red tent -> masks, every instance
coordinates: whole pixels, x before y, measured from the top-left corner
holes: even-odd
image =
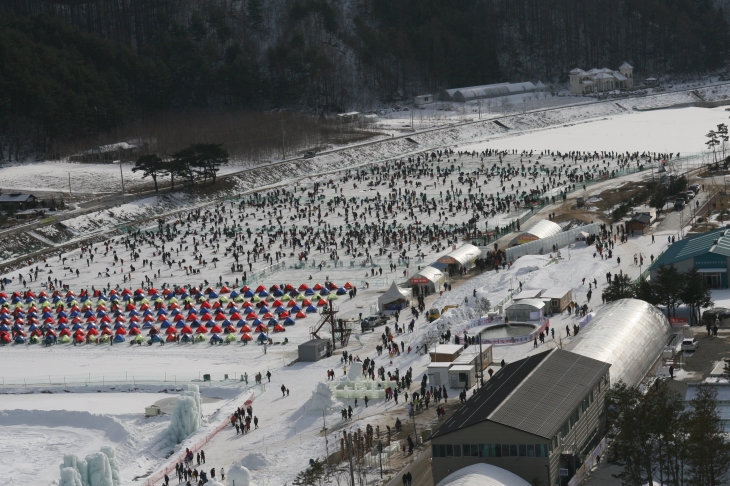
[[[208,329],[205,327],[201,325],[196,329],[196,333],[203,334],[208,332]]]
[[[248,308],[253,307],[253,304],[249,301],[244,301],[242,305],[243,308]]]
[[[88,335],[95,336],[99,334],[98,330],[94,328],[92,328],[87,331],[87,333]],[[110,332],[109,333],[110,335]]]
[[[262,324],[260,324],[256,327],[255,332],[267,332],[267,327]]]
[[[129,332],[130,335],[137,335],[141,333],[141,332],[138,327],[137,329],[136,327],[130,329]]]
[[[180,331],[181,333],[186,334],[191,334],[193,333],[192,329],[188,326],[184,326]]]
[[[116,330],[115,335],[126,335],[127,333],[127,331],[122,327],[120,327]]]
[[[240,320],[242,319],[241,315],[237,312],[234,312],[230,317],[231,320]]]
[[[212,318],[211,314],[206,312],[200,318],[201,321],[207,321],[205,322],[212,320]]]
[[[243,333],[247,333],[252,332],[252,330],[247,324],[242,327],[240,332]]]
[[[280,324],[276,324],[274,327],[273,331],[276,332],[284,332],[285,330],[284,326],[283,326]]]
[[[284,305],[279,299],[277,299],[272,303],[272,307],[276,308]]]
[[[230,289],[226,286],[224,286],[220,289],[220,293],[230,293]]]
[[[224,330],[224,331],[226,334],[235,333],[236,331],[235,327],[231,325],[228,325]]]
[[[241,337],[241,341],[251,341],[254,339],[248,334],[243,334]]]
[[[267,290],[265,286],[264,285],[260,285],[256,288],[255,293],[260,293],[262,291]]]
[[[323,286],[321,284],[317,283],[311,288],[316,291],[322,290]]]
[[[67,328],[62,330],[61,330],[59,334],[61,336],[70,336],[71,334],[70,330]]]
[[[226,316],[223,314],[219,312],[215,317],[214,320],[217,321],[222,321],[226,319]]]
[[[302,307],[307,307],[313,304],[312,303],[309,299],[304,299],[302,302]]]
[[[218,325],[214,325],[210,330],[211,333],[219,333],[223,332],[222,328]]]
[[[296,314],[296,318],[299,319],[306,318],[306,314],[302,311],[301,310]]]
[[[302,292],[308,290],[309,287],[305,284],[303,283],[298,287],[298,291]]]
[[[271,319],[276,318],[270,313],[272,312],[266,312],[263,317],[263,319]]]
[[[296,305],[296,301],[293,299],[287,303],[287,307],[289,307],[290,308],[295,306]]]
[[[169,335],[173,334],[176,334],[176,329],[172,327],[168,327],[166,331],[165,330],[165,334]],[[183,332],[185,329],[186,328],[183,328]]]
[[[258,317],[257,316],[254,312],[250,312],[246,317],[246,320],[254,320]]]
[[[102,330],[101,334],[104,335],[112,335],[112,331],[107,328],[106,328]],[[119,328],[122,329],[124,328]]]
[[[324,299],[320,299],[317,303],[318,308],[319,307],[326,306],[328,305],[328,302]]]
[[[350,290],[354,287],[353,286],[350,282],[347,282],[344,284],[344,288],[348,290]]]
[[[290,316],[289,312],[285,311],[281,313],[279,317],[280,319],[284,319]]]
[[[201,311],[203,309],[209,309],[211,308],[211,304],[207,301],[206,301],[202,303],[201,303],[200,307]]]
[[[167,336],[166,341],[167,342],[175,342],[176,338],[176,336],[175,334],[171,334]]]

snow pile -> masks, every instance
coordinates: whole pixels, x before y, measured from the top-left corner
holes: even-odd
[[[84,460],[80,459],[74,454],[64,455],[63,462],[60,466],[61,478],[58,486],[121,486],[121,481],[114,449],[108,446],[102,448],[101,452],[89,454]]]
[[[310,404],[310,410],[316,410],[320,411],[330,409],[335,405],[336,401],[333,392],[327,384],[323,382],[319,382],[317,385]]]
[[[200,428],[202,424],[201,419],[202,404],[199,389],[197,385],[188,385],[188,390],[183,392],[176,402],[175,407],[171,416],[170,425],[168,429],[168,437],[172,443],[178,444]]]
[[[252,470],[261,469],[269,466],[273,463],[265,457],[263,453],[257,452],[253,452],[245,456],[241,461],[240,460],[240,466],[247,470]],[[239,463],[235,463],[234,466],[238,465]],[[250,471],[249,473],[248,473],[250,478]]]
[[[229,469],[226,476],[227,477],[228,485],[245,486],[253,486],[252,481],[251,483],[252,476],[248,468],[244,467],[241,463],[234,463]]]

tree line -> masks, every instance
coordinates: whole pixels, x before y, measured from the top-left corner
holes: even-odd
[[[138,118],[179,109],[250,109],[293,108],[316,114],[377,107],[383,101],[407,100],[414,95],[449,88],[503,81],[567,81],[567,72],[574,67],[616,67],[625,60],[634,64],[636,76],[706,72],[724,67],[727,56],[728,30],[724,9],[711,0],[598,0],[588,5],[579,0],[434,0],[427,2],[415,0],[206,0],[96,0],[88,3],[59,0],[6,0],[0,3],[0,128],[6,151],[30,140],[41,150],[49,151],[53,141],[97,133]]]
[[[608,424],[615,424],[608,436],[612,439],[612,455],[608,460],[623,464],[623,469],[616,477],[625,485],[635,485],[658,484],[670,486],[697,485],[714,486],[727,483],[730,466],[730,444],[726,442],[723,423],[719,413],[716,387],[707,383],[698,385],[696,396],[686,404],[680,394],[669,389],[666,383],[659,380],[644,393],[637,388],[620,383],[613,386],[608,395]]]
[[[675,316],[677,306],[684,305],[688,307],[690,316],[689,325],[697,325],[700,321],[700,311],[704,308],[714,307],[711,291],[701,273],[694,267],[685,272],[679,272],[673,265],[661,265],[651,280],[640,278],[636,281],[632,281],[628,275],[622,273],[614,274],[611,282],[604,291],[604,296],[607,302],[628,298],[634,298],[646,301],[650,304],[666,308],[668,316]]]
[[[228,152],[219,144],[201,143],[191,145],[164,158],[155,153],[145,154],[139,157],[132,169],[133,172],[141,172],[143,178],[149,177],[153,180],[156,192],[159,192],[158,179],[166,176],[170,176],[171,189],[174,190],[175,177],[183,179],[187,185],[192,186],[196,180],[203,179],[203,185],[210,179],[214,185],[217,180],[217,174],[222,166],[228,164],[229,160]]]

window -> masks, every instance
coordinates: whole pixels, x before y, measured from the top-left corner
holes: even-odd
[[[502,451],[501,452],[501,457],[508,457],[510,456],[509,449],[509,445],[503,444],[501,446]]]
[[[569,419],[570,424],[570,428],[574,427],[578,421],[579,419],[579,410],[577,407],[574,412],[571,415]]]
[[[537,446],[530,444],[529,443],[526,447],[526,452],[527,457],[535,457],[535,447]]]
[[[432,444],[432,451],[433,457],[445,457],[445,446],[442,444]]]
[[[453,457],[453,446],[450,444],[446,444],[445,447],[445,456],[448,457]]]
[[[523,444],[520,444],[519,447],[519,456],[524,457],[528,456],[527,455],[527,446]]]
[[[461,447],[463,452],[463,456],[465,457],[469,457],[472,456],[471,451],[471,446],[468,444],[462,444]]]
[[[471,448],[470,455],[470,456],[474,457],[478,457],[479,455],[479,445],[473,444],[469,447]],[[468,449],[464,449],[465,452]]]
[[[453,446],[454,448],[454,457],[461,457],[462,455],[462,450],[461,445],[457,444]]]
[[[569,421],[566,421],[563,425],[560,432],[560,436],[561,438],[565,438],[568,434],[570,429]]]
[[[517,457],[518,455],[518,447],[516,444],[513,444],[509,445],[509,450],[510,454],[508,454],[512,457]]]
[[[592,389],[589,394],[589,405],[593,403],[594,399],[594,393]]]

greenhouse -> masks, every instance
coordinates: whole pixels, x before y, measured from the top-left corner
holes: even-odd
[[[532,241],[543,239],[560,233],[563,229],[557,224],[548,220],[540,220],[531,226],[518,236],[518,245]]]
[[[630,386],[638,385],[659,357],[664,347],[668,342],[672,333],[668,320],[660,310],[644,301],[633,299],[623,299],[610,303],[600,310],[586,327],[567,345],[566,350],[611,364],[610,373],[611,381],[615,383],[622,381]]]
[[[523,479],[509,471],[490,464],[481,463],[471,465],[455,471],[439,482],[437,486],[528,486],[529,484]]]
[[[540,318],[544,316],[545,308],[545,303],[539,299],[521,299],[506,309],[505,311],[507,319],[512,322],[533,321],[540,320]]]

